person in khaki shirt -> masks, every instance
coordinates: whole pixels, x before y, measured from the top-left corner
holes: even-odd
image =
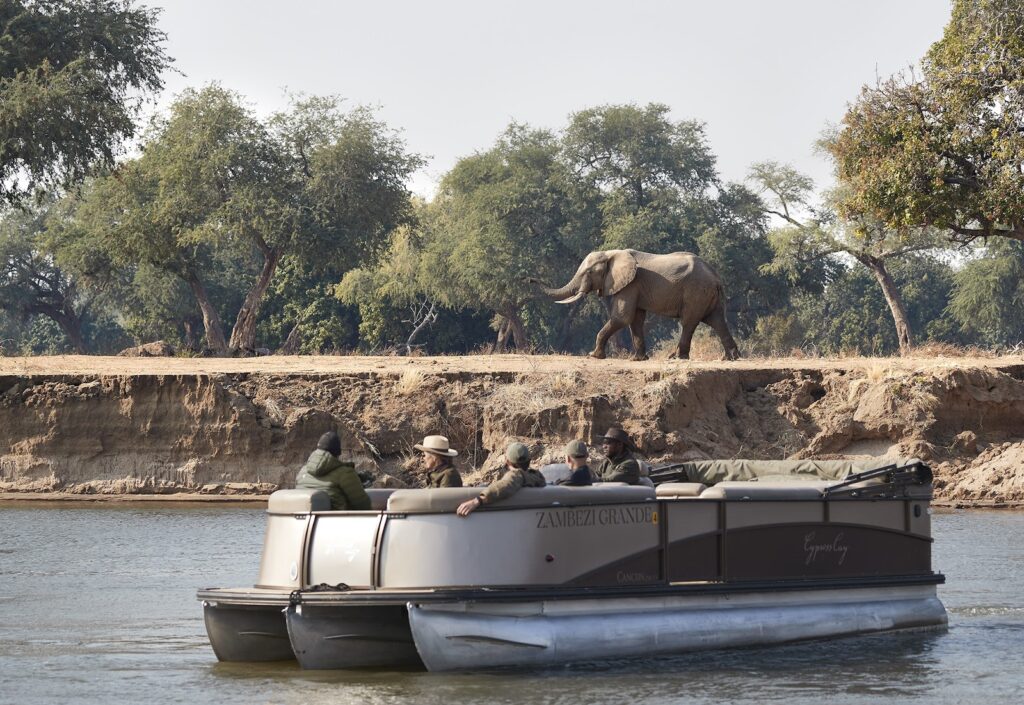
[[[540,472],[530,467],[530,456],[528,448],[524,444],[517,442],[510,443],[505,451],[506,471],[501,477],[493,482],[477,497],[466,501],[459,505],[456,511],[459,516],[466,517],[481,506],[490,504],[512,496],[523,487],[542,487],[546,485],[544,477]]]
[[[451,460],[458,455],[457,451],[450,448],[448,438],[440,435],[433,435],[424,437],[422,444],[415,444],[414,448],[422,452],[423,456],[423,464],[426,470],[427,484],[428,488],[463,487],[461,476]]]

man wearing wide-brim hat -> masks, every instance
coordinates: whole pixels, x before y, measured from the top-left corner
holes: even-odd
[[[632,453],[634,447],[629,435],[620,427],[614,426],[609,428],[601,438],[602,449],[606,457],[597,463],[594,469],[595,474],[602,482],[622,482],[632,485],[640,484],[640,470],[639,463]]]
[[[449,441],[447,437],[439,435],[425,436],[421,444],[415,444],[414,448],[422,452],[429,488],[456,487],[463,487],[461,476],[454,466],[452,459],[458,455],[457,451],[449,447]]]

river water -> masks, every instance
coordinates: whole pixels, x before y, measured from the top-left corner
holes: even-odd
[[[420,672],[301,671],[295,664],[218,664],[206,640],[200,604],[193,598],[197,587],[250,585],[255,579],[265,515],[258,509],[214,507],[89,507],[0,505],[0,702],[5,703],[355,703],[644,703],[866,703],[870,702],[985,703],[1020,702],[1024,674],[1024,513],[987,511],[935,513],[935,566],[948,577],[939,594],[951,616],[949,631],[859,637],[840,640],[629,661],[593,663],[522,672],[505,671],[437,675]]]

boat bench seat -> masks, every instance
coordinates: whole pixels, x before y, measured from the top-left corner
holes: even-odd
[[[370,488],[365,490],[371,501],[371,510],[378,511],[386,510],[388,500],[392,493],[396,492],[396,488]]]
[[[823,489],[834,483],[828,482],[800,482],[786,481],[777,483],[758,481],[726,481],[717,484],[703,491],[700,496],[703,499],[718,499],[737,500],[750,499],[783,501],[790,500],[823,499]]]
[[[701,483],[677,482],[663,483],[656,487],[656,493],[658,498],[669,498],[692,497],[700,496],[707,486]]]
[[[523,488],[510,498],[495,503],[495,508],[524,507],[544,507],[562,505],[608,504],[638,502],[655,499],[655,491],[649,487],[607,484],[583,487],[549,486],[541,488]],[[392,512],[421,513],[453,512],[464,501],[479,496],[483,488],[464,487],[460,488],[449,488],[397,490],[388,499],[387,509]],[[488,506],[481,509],[486,511]]]
[[[329,511],[331,507],[330,497],[324,490],[297,489],[276,490],[268,499],[267,512],[273,514],[304,514],[316,511]]]

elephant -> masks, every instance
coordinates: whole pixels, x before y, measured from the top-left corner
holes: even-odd
[[[644,325],[647,314],[652,313],[680,320],[681,332],[677,348],[670,357],[688,360],[692,337],[699,323],[705,323],[716,332],[722,343],[727,360],[739,358],[739,350],[728,328],[725,313],[725,292],[718,274],[706,261],[688,251],[665,254],[652,254],[629,249],[592,252],[585,257],[570,282],[560,289],[549,288],[536,279],[529,279],[530,283],[539,284],[544,292],[564,305],[575,302],[589,293],[609,297],[609,319],[597,335],[595,347],[590,356],[602,360],[609,337],[628,324],[631,330],[635,360],[647,359]]]

